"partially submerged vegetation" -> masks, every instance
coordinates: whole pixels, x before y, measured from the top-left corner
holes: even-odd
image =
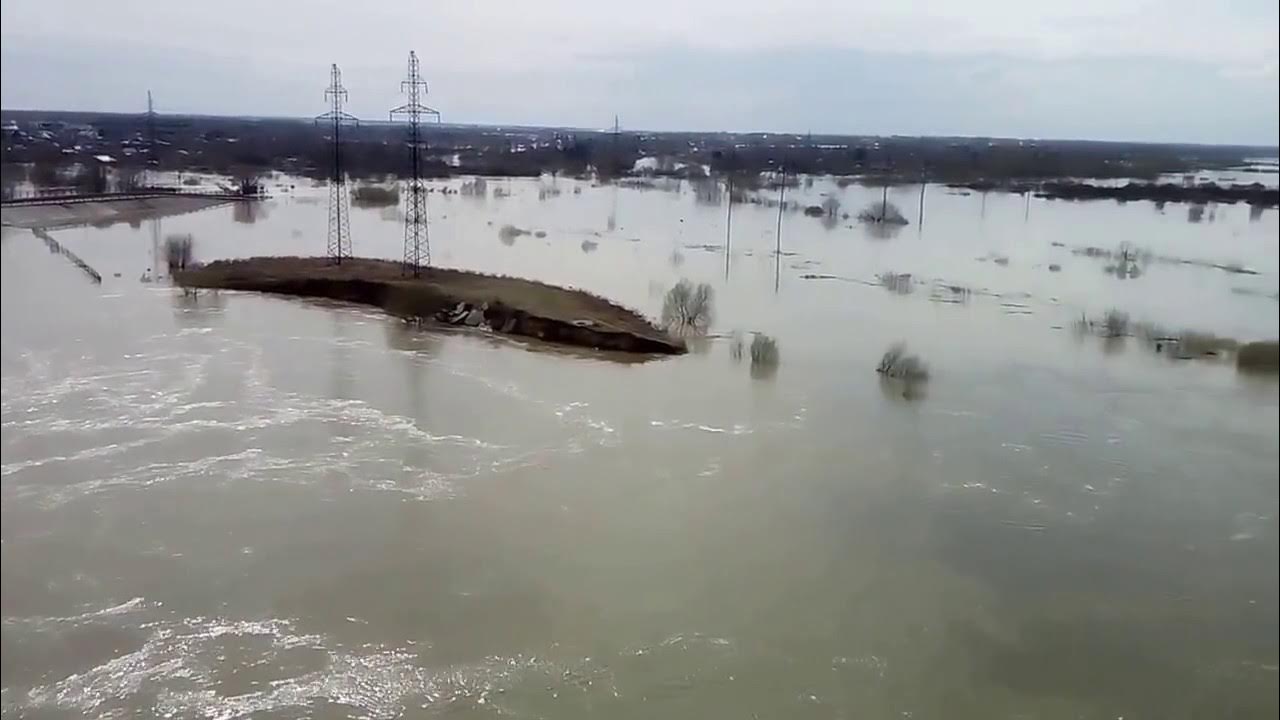
[[[1209,332],[1187,329],[1176,331],[1152,323],[1132,321],[1127,312],[1113,308],[1094,318],[1083,315],[1074,322],[1077,333],[1098,336],[1112,345],[1131,337],[1141,341],[1150,351],[1175,360],[1215,360],[1225,362],[1233,360],[1241,370],[1265,371],[1280,371],[1280,360],[1277,356],[1278,341],[1273,340],[1242,343],[1238,340]]]
[[[584,291],[563,288],[529,280],[434,267],[423,268],[420,277],[408,276],[399,262],[356,258],[333,264],[324,258],[264,257],[239,260],[224,260],[174,273],[176,282],[184,287],[232,289],[326,298],[378,306],[397,316],[424,319],[465,311],[464,318],[473,318],[477,309],[483,325],[495,331],[569,345],[633,353],[673,354],[686,352],[684,343],[651,324],[637,313]]]
[[[729,347],[730,357],[735,363],[741,361],[744,353],[744,340],[741,330],[734,330],[729,337],[730,342]]]
[[[780,352],[776,340],[767,334],[756,332],[753,336],[749,351],[750,357],[750,370],[752,377],[759,379],[771,377],[776,374],[780,361]]]
[[[929,379],[929,371],[924,362],[916,355],[908,353],[905,343],[898,342],[892,345],[883,355],[876,369],[884,377],[911,382],[922,382]]]
[[[194,266],[194,242],[192,234],[178,234],[166,236],[164,248],[165,259],[170,275]]]
[[[1082,315],[1077,322],[1077,329],[1107,338],[1117,338],[1131,336],[1130,325],[1130,318],[1128,313],[1112,308],[1107,311],[1097,318],[1092,319]]]
[[[1189,258],[1154,253],[1147,249],[1136,247],[1129,243],[1121,243],[1115,250],[1096,246],[1080,246],[1071,249],[1071,254],[1107,261],[1104,271],[1122,278],[1136,278],[1142,274],[1142,269],[1145,265],[1157,263],[1201,267],[1242,275],[1259,275],[1258,271],[1249,268],[1236,261],[1218,262],[1203,259]]]
[[[463,196],[484,198],[488,192],[486,180],[482,177],[476,177],[461,183],[459,190],[459,194]]]
[[[668,291],[664,299],[661,319],[664,327],[674,332],[705,332],[713,320],[713,288],[707,283],[700,283],[695,286],[690,280],[682,279]]]
[[[880,376],[881,391],[888,397],[904,399],[910,401],[920,400],[924,397],[929,375],[927,367],[919,357],[908,353],[904,343],[899,342],[891,346],[884,354],[876,369]]]
[[[355,186],[351,192],[352,203],[357,207],[366,208],[376,208],[393,206],[398,204],[400,195],[398,185],[387,186],[361,183]]]
[[[913,276],[909,273],[899,273],[891,271],[888,271],[878,274],[877,278],[880,284],[886,289],[896,294],[910,294],[913,290]]]
[[[499,238],[503,244],[510,246],[514,244],[515,240],[522,235],[527,235],[531,234],[529,230],[523,229],[510,224],[505,224],[499,231]]]
[[[868,205],[858,213],[857,218],[860,222],[867,223],[895,225],[905,225],[909,222],[897,206],[891,202],[876,202]]]

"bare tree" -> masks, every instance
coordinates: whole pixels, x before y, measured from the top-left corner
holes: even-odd
[[[858,215],[859,221],[866,223],[905,225],[909,222],[896,205],[890,202],[883,202],[879,203],[873,203],[864,208]]]
[[[689,280],[683,279],[668,291],[664,301],[662,315],[662,324],[671,330],[704,332],[711,323],[713,314],[713,289],[708,283],[701,283],[696,286]]]
[[[877,368],[877,372],[887,377],[909,381],[923,381],[928,379],[929,375],[927,367],[921,359],[915,355],[908,354],[904,343],[895,343],[884,354]]]

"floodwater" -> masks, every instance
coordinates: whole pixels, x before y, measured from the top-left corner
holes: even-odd
[[[736,204],[726,263],[724,203],[681,182],[641,190],[562,180],[489,180],[485,196],[430,194],[434,262],[579,286],[658,316],[664,292],[682,277],[714,286],[712,333],[685,356],[628,364],[467,331],[414,328],[369,308],[225,292],[186,297],[162,283],[139,283],[165,235],[192,234],[198,259],[324,251],[325,188],[277,178],[276,198],[255,209],[226,206],[139,224],[53,230],[54,237],[104,276],[100,286],[26,230],[5,229],[2,246],[3,338],[3,713],[7,717],[1020,718],[1275,717],[1278,703],[1278,396],[1276,377],[1241,375],[1229,362],[1172,360],[1133,338],[1106,341],[1072,331],[1074,320],[1115,307],[1139,321],[1250,340],[1277,335],[1277,211],[1219,205],[1193,221],[1185,205],[1073,203],[928,188],[921,226],[918,185],[888,192],[912,223],[894,233],[786,212],[776,258],[777,208]],[[402,233],[396,209],[354,209],[351,224],[357,254],[399,258]],[[873,368],[892,342],[906,341],[933,373],[922,393],[883,383]],[[853,215],[881,191],[819,180],[786,193],[807,206],[834,194]],[[774,336],[781,363],[770,373],[731,353],[733,332]],[[1077,253],[1125,245],[1144,251],[1140,274],[1107,272],[1107,259]]]

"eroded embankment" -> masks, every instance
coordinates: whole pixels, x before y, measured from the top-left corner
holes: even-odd
[[[335,265],[325,258],[284,257],[220,261],[175,273],[175,282],[187,287],[244,290],[333,299],[376,306],[402,317],[447,319],[463,317],[468,325],[484,324],[497,332],[530,337],[561,344],[632,353],[674,354],[685,352],[685,346],[635,312],[587,292],[516,278],[494,276],[443,268],[423,268],[418,279],[404,273],[399,262],[355,258]]]

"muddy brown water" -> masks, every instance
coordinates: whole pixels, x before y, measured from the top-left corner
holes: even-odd
[[[3,710],[5,717],[978,717],[1275,717],[1278,689],[1277,383],[1215,362],[1173,362],[1128,340],[1106,342],[1070,332],[1073,318],[1119,306],[1138,319],[1252,340],[1277,333],[1277,212],[1222,206],[1189,223],[1184,206],[1056,202],[928,188],[924,226],[917,224],[918,187],[889,193],[913,223],[893,234],[786,213],[780,265],[773,256],[776,209],[736,206],[726,271],[724,209],[685,185],[625,190],[568,181],[490,180],[487,198],[430,195],[432,254],[438,263],[583,287],[657,317],[665,290],[683,277],[715,287],[713,333],[688,355],[632,365],[463,331],[413,328],[368,308],[225,292],[186,297],[163,284],[139,282],[166,234],[192,234],[198,259],[322,251],[326,216],[323,189],[277,179],[277,197],[253,211],[227,206],[140,224],[60,229],[53,234],[104,276],[99,287],[27,231],[4,228],[2,255]],[[1122,278],[1071,248],[1124,243],[1164,255],[1248,267],[1252,276],[1194,264],[1155,263]],[[873,371],[885,347],[901,339],[929,363],[933,379],[909,399]],[[402,234],[395,208],[352,211],[357,253],[398,258]],[[756,372],[730,352],[732,332],[771,334],[781,353],[776,373]],[[810,205],[835,192],[852,216],[880,191],[818,182],[787,193]],[[886,291],[877,278],[906,274],[913,284]],[[531,231],[504,243],[505,224]]]

